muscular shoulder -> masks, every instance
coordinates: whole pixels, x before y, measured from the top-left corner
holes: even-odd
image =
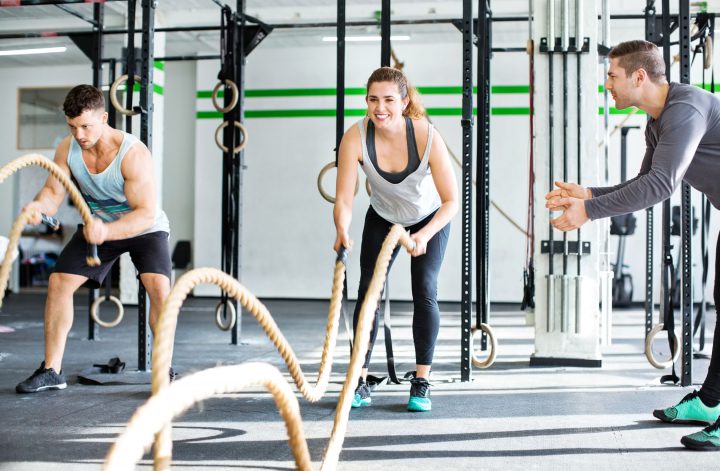
[[[138,172],[143,172],[152,169],[152,157],[150,152],[146,145],[141,141],[137,140],[127,151],[123,158],[121,168],[124,178],[131,178],[138,175]]]
[[[60,141],[56,149],[55,154],[55,159],[56,163],[61,162],[67,164],[67,159],[69,154],[71,143],[73,138],[70,134]]]

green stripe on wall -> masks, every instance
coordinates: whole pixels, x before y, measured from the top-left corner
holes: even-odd
[[[263,97],[285,97],[336,96],[336,88],[288,88],[286,89],[252,89],[246,90],[246,97],[252,98]],[[453,95],[462,94],[462,87],[456,86],[431,86],[429,87],[418,87],[418,91],[422,94],[431,95]],[[501,94],[525,94],[529,93],[529,86],[525,85],[499,85],[491,87],[492,93]],[[345,88],[345,94],[349,96],[365,96],[365,89],[361,87]],[[207,99],[212,98],[212,90],[201,90],[196,93],[198,99]],[[225,96],[221,89],[218,93],[219,99]],[[474,87],[474,93],[477,93],[477,87]]]
[[[154,61],[154,68],[155,68],[159,70],[163,70],[164,72],[165,67],[165,63],[162,61]]]
[[[336,116],[335,109],[281,109],[277,110],[247,110],[245,113],[246,118],[301,118],[332,117]],[[493,107],[491,110],[491,115],[496,116],[527,116],[531,113],[528,107]],[[431,117],[450,116],[462,116],[462,109],[458,107],[439,107],[437,108],[427,108],[427,112]],[[214,111],[200,111],[196,113],[196,119],[222,119],[224,115],[220,112]],[[366,115],[366,109],[362,108],[345,109],[345,117],[360,117]],[[621,110],[610,108],[610,115],[625,115],[633,113],[632,108]],[[603,115],[603,107],[598,107],[598,115]],[[645,113],[640,110],[636,113],[643,116]],[[477,115],[477,110],[473,109],[473,114]]]
[[[156,83],[153,84],[153,89],[154,93],[160,95],[161,97],[164,93],[164,87]],[[140,91],[140,84],[138,83],[134,83],[133,87],[133,91],[139,93]],[[118,91],[125,91],[125,85],[118,87]]]
[[[287,88],[285,89],[252,89],[246,90],[245,96],[251,98],[274,97],[300,97],[323,96],[335,96],[336,92],[336,88]],[[429,86],[427,87],[418,87],[418,91],[422,94],[429,95],[458,95],[462,94],[462,87],[458,86]],[[528,94],[530,89],[529,85],[493,85],[491,88],[491,94]],[[365,95],[365,89],[361,87],[353,87],[344,89],[347,96],[361,96]],[[212,90],[201,90],[196,93],[197,99],[210,99],[212,96]],[[603,93],[604,89],[603,85],[598,85],[598,93]],[[221,89],[218,93],[219,99],[225,96]],[[707,83],[704,88],[709,91],[711,86]],[[473,87],[473,93],[477,94],[477,87]],[[696,87],[702,88],[702,84],[695,84]]]

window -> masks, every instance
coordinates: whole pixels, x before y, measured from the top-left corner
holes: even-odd
[[[22,150],[33,149],[54,149],[69,132],[62,107],[66,95],[72,87],[60,87],[56,88],[22,88],[18,90],[18,115],[17,148]]]

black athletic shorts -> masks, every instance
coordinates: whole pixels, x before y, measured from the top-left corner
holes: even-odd
[[[97,267],[91,267],[86,264],[87,244],[84,238],[82,225],[78,225],[78,229],[61,253],[53,269],[53,273],[64,273],[80,275],[88,278],[89,286],[100,287],[115,261],[125,252],[129,252],[132,261],[139,273],[156,273],[166,275],[170,280],[172,267],[169,247],[169,233],[162,231],[154,232],[122,240],[108,241],[98,246],[98,255],[101,261],[101,265]]]

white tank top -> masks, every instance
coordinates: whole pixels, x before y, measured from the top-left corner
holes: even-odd
[[[90,173],[82,157],[82,150],[75,139],[71,139],[71,143],[67,161],[69,169],[77,184],[81,193],[94,215],[106,222],[113,222],[132,210],[129,205],[124,190],[125,181],[122,175],[121,168],[122,161],[128,150],[140,140],[130,134],[123,132],[123,140],[117,155],[104,171],[96,174]],[[139,235],[160,231],[169,232],[169,224],[168,219],[163,210],[157,205],[153,226]]]
[[[433,125],[429,122],[427,144],[418,168],[399,183],[392,183],[383,177],[374,166],[369,156],[366,139],[366,132],[363,118],[357,124],[360,132],[363,156],[363,162],[361,166],[369,182],[371,190],[370,204],[377,213],[384,219],[392,223],[408,226],[418,223],[438,209],[441,205],[441,200],[434,183],[429,165],[429,157],[433,135]]]

